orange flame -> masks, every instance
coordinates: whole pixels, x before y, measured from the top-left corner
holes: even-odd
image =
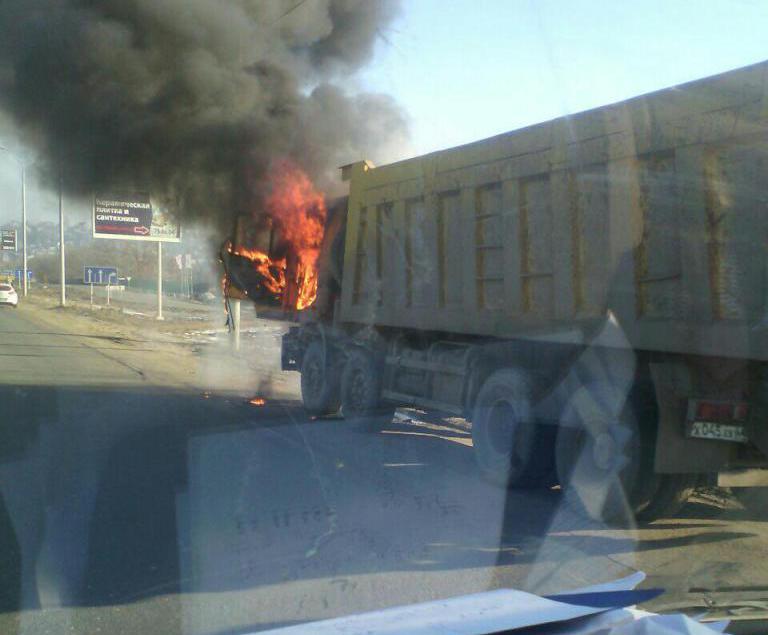
[[[250,399],[248,403],[255,406],[262,406],[266,404],[266,400],[263,398],[257,397],[253,397],[255,398]]]
[[[260,274],[264,287],[282,301],[284,307],[302,310],[312,305],[317,297],[318,274],[318,261],[327,212],[323,195],[317,191],[308,176],[299,168],[288,160],[281,160],[273,165],[268,177],[271,188],[265,202],[265,207],[279,233],[279,239],[288,251],[288,257],[273,259],[261,250],[228,243],[226,248],[230,253],[249,259]],[[225,296],[229,281],[225,276],[222,284]],[[291,285],[287,285],[289,275]]]
[[[317,265],[327,212],[323,195],[317,191],[308,176],[297,166],[287,160],[275,162],[270,173],[271,191],[266,200],[266,209],[278,226],[282,238],[289,246],[297,261],[293,277],[296,288],[295,308],[301,310],[311,305],[315,300],[317,293],[318,274]]]

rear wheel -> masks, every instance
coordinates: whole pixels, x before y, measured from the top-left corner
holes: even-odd
[[[340,401],[340,381],[334,365],[331,353],[327,351],[320,339],[311,342],[304,352],[301,369],[301,393],[304,407],[310,415],[321,416],[334,414],[339,411]]]
[[[556,446],[557,471],[566,501],[572,508],[593,520],[609,523],[638,520],[649,521],[676,513],[688,499],[698,482],[697,475],[683,474],[662,475],[654,473],[654,461],[658,412],[651,386],[637,388],[629,395],[609,384],[598,382],[581,388],[575,393],[564,410]]]
[[[638,520],[649,522],[661,518],[674,516],[686,503],[699,484],[699,474],[664,474],[655,476],[657,483],[655,490],[647,501],[636,506],[635,515]]]
[[[353,350],[349,354],[341,376],[341,410],[344,418],[359,424],[372,431],[378,431],[393,420],[395,407],[381,401],[381,375],[379,367],[373,355],[365,350]]]
[[[643,443],[636,414],[624,392],[609,384],[598,382],[581,388],[575,392],[564,409],[556,444],[556,458],[557,472],[564,496],[570,507],[593,520],[604,522],[614,522],[632,517],[636,506],[644,504],[648,491],[656,488],[646,480],[653,472],[648,470],[650,457],[647,445]]]
[[[494,483],[504,487],[527,487],[551,485],[552,459],[552,445],[543,428],[537,425],[531,414],[531,389],[522,372],[514,369],[502,369],[491,374],[482,386],[476,400],[472,417],[472,435],[475,458],[485,478]]]

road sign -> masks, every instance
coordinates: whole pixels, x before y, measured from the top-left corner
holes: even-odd
[[[180,242],[181,232],[179,224],[174,221],[167,212],[152,202],[147,192],[133,192],[131,193],[118,193],[98,194],[94,197],[93,216],[93,237],[104,238],[151,241]]]
[[[4,251],[17,251],[17,233],[15,229],[4,229],[0,231],[0,248]]]
[[[118,271],[116,267],[84,266],[83,283],[85,284],[100,285],[116,285],[118,282]]]

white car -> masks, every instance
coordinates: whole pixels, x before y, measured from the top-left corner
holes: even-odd
[[[17,308],[18,304],[18,295],[16,291],[12,285],[8,283],[0,283],[0,304],[6,304]]]

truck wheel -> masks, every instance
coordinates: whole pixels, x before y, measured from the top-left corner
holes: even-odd
[[[551,471],[551,442],[549,448],[537,448],[538,427],[531,413],[531,389],[523,374],[515,369],[502,369],[491,374],[481,387],[475,403],[472,419],[472,437],[475,458],[485,478],[501,487],[528,487],[538,485],[549,485],[548,475]]]
[[[348,356],[341,377],[341,410],[344,418],[359,424],[371,431],[377,431],[392,421],[394,415],[395,407],[381,403],[381,375],[376,361],[372,355],[362,350],[353,350]]]
[[[340,380],[329,358],[331,352],[325,353],[323,343],[318,340],[313,340],[306,349],[303,356],[300,375],[302,400],[305,409],[310,415],[319,416],[334,414],[339,411],[340,401]]]
[[[581,388],[575,392],[564,409],[557,437],[555,451],[557,472],[566,502],[571,508],[593,520],[609,523],[632,518],[637,508],[646,505],[658,487],[653,472],[653,443],[642,437],[636,410],[624,392],[607,383],[599,382]]]
[[[649,522],[661,518],[673,517],[683,506],[688,500],[699,484],[699,474],[664,474],[662,475],[655,475],[658,483],[650,499],[637,505],[635,509],[635,515],[638,521]]]

